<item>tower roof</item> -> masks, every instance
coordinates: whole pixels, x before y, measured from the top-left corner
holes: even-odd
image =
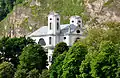
[[[77,16],[71,16],[70,19],[73,18],[78,19],[82,17],[75,15]]]
[[[54,16],[59,16],[59,14],[55,12],[50,12],[51,13],[47,16],[53,15]]]

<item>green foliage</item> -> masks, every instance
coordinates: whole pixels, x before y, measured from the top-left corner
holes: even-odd
[[[16,4],[22,3],[24,0],[0,0],[0,21],[4,19],[7,15],[9,13],[10,13],[15,5]]]
[[[76,78],[76,77],[79,73],[79,66],[80,66],[82,61],[85,59],[85,55],[87,54],[87,48],[84,44],[80,43],[75,43],[69,50],[66,55],[65,59],[64,59],[62,68],[63,70],[62,77],[65,78]]]
[[[19,58],[20,60],[20,66],[19,64],[18,69],[27,69],[29,71],[35,68],[38,70],[39,70],[40,74],[42,71],[42,69],[45,69],[47,64],[47,57],[46,53],[40,45],[36,44],[33,45],[31,44],[29,45],[23,49],[23,51]]]
[[[88,36],[82,41],[85,41],[85,45],[86,44],[89,46],[93,46],[97,48],[98,48],[100,43],[105,40],[107,41],[111,41],[116,44],[120,42],[120,33],[119,35],[120,31],[120,23],[118,22],[107,22],[102,24],[101,25],[103,26],[94,27],[88,30]]]
[[[102,77],[107,78],[113,78],[117,77],[117,76],[116,72],[117,74],[118,65],[117,61],[118,55],[119,54],[117,54],[119,50],[115,49],[117,48],[114,43],[113,43],[109,41],[102,41],[100,45],[99,46],[99,50],[93,50],[93,52],[92,52],[88,50],[89,52],[86,56],[84,61],[82,63],[80,67],[80,77],[87,78],[85,77],[94,78],[104,78]]]
[[[17,70],[14,75],[14,78],[26,78],[27,74],[27,70],[25,69],[17,69]]]
[[[52,60],[53,62],[54,60],[54,59],[65,51],[69,51],[67,50],[69,49],[66,43],[62,42],[60,42],[60,43],[56,45],[53,53]]]
[[[91,71],[90,63],[93,58],[99,53],[95,51],[97,50],[94,50],[93,46],[92,48],[88,48],[91,50],[88,50],[88,52],[85,57],[85,60],[83,60],[80,66],[80,71],[79,69],[80,73],[79,77],[82,78],[92,78],[90,71]]]
[[[15,70],[13,64],[9,62],[4,62],[0,64],[0,78],[13,78]]]
[[[65,52],[61,54],[57,57],[56,58],[53,64],[51,65],[50,70],[50,78],[60,78],[62,74],[63,70],[62,71],[63,61],[65,57],[67,52]]]
[[[18,64],[19,62],[19,59],[18,58],[21,53],[23,48],[27,45],[30,44],[34,44],[35,43],[32,39],[28,38],[27,39],[24,37],[17,38],[13,38],[3,37],[0,41],[0,52],[1,50],[0,58],[1,56],[0,60],[1,62],[6,61],[11,62],[13,65],[14,63],[15,69]]]
[[[113,1],[114,0],[109,0],[103,5],[105,6],[109,6]]]
[[[49,78],[50,74],[49,75],[49,70],[45,69],[42,71],[41,78]]]
[[[38,70],[36,69],[34,69],[28,72],[28,76],[25,78],[40,78],[40,74]]]

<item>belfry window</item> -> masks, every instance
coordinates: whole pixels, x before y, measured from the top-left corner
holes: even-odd
[[[59,18],[56,19],[59,21]]]
[[[50,31],[51,29],[51,22],[50,24]]]
[[[59,23],[57,21],[57,31],[59,28]]]
[[[50,36],[49,39],[49,44],[51,44],[52,40]]]

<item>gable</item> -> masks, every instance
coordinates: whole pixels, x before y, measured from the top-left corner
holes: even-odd
[[[77,26],[74,30],[74,31],[70,33],[74,34],[83,34],[83,29],[82,28]]]

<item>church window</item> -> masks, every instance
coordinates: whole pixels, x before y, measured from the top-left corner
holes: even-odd
[[[76,33],[80,33],[80,30],[77,30]]]
[[[50,31],[51,29],[51,22],[50,24]]]
[[[52,56],[49,56],[49,62],[52,62]]]
[[[59,21],[59,18],[56,19]]]
[[[52,18],[49,19],[52,20]]]
[[[51,37],[49,37],[49,44],[51,44],[52,40],[51,41]]]
[[[43,38],[39,39],[38,45],[39,43],[41,46],[45,46],[46,44]]]
[[[78,22],[79,23],[81,23],[80,19]]]
[[[71,22],[74,23],[74,21]]]
[[[57,21],[57,31],[59,28],[59,23]]]
[[[66,38],[67,37],[64,37],[64,41]]]

